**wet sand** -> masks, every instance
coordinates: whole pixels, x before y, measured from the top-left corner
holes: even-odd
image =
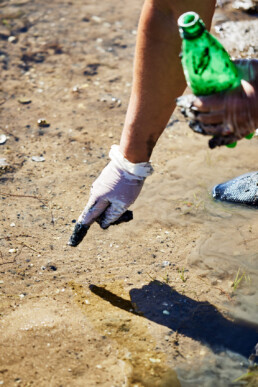
[[[240,141],[235,149],[207,149],[207,139],[191,132],[178,111],[174,113],[152,156],[155,173],[147,179],[140,197],[133,206],[134,221],[104,231],[94,224],[82,243],[75,250],[66,245],[75,222],[87,199],[90,186],[108,160],[109,147],[119,140],[128,101],[132,79],[132,65],[137,26],[141,4],[135,0],[121,3],[111,0],[108,4],[77,0],[73,2],[16,0],[0,3],[0,61],[1,77],[0,100],[0,133],[7,136],[6,144],[0,145],[1,156],[7,165],[0,168],[1,217],[0,280],[1,307],[0,312],[0,382],[5,386],[149,386],[218,386],[241,385],[232,381],[246,373],[250,363],[248,359],[257,341],[257,210],[214,202],[210,193],[213,185],[250,171],[257,170],[257,138]],[[217,9],[212,29],[234,57],[257,57],[257,17],[232,8],[232,2],[223,2],[225,7]],[[37,121],[44,118],[50,126],[39,127]]]

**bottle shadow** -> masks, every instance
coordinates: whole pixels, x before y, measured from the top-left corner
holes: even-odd
[[[95,285],[90,285],[90,290],[96,295],[109,302],[114,306],[127,311],[133,314],[139,315],[156,323],[167,327],[172,330],[189,337],[204,344],[209,346],[215,353],[219,353],[228,350],[239,354],[253,361],[258,354],[253,351],[258,341],[258,325],[241,320],[232,320],[224,316],[218,311],[216,307],[208,302],[200,302],[181,294],[166,284],[158,281],[153,281],[139,289],[132,289],[130,292],[131,301],[126,300],[103,288]]]

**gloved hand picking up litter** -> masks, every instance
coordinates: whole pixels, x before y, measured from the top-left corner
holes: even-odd
[[[132,212],[127,210],[129,206],[133,204],[140,192],[147,176],[153,173],[153,168],[149,162],[138,163],[134,164],[124,158],[117,145],[113,145],[109,154],[111,160],[101,173],[92,186],[88,203],[79,217],[68,243],[71,246],[76,246],[82,241],[91,225],[96,221],[102,229],[106,229],[111,225],[117,224],[128,221],[132,219]]]

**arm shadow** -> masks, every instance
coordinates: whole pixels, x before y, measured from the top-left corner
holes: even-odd
[[[175,290],[166,284],[158,281],[153,281],[139,289],[132,289],[130,292],[131,301],[126,300],[103,288],[95,285],[90,286],[91,291],[114,306],[134,314],[139,315],[154,322],[165,326],[172,330],[184,335],[209,346],[216,353],[228,350],[237,353],[251,360],[255,359],[254,349],[258,341],[258,325],[241,320],[233,320],[224,316],[218,311],[216,307],[208,302],[199,302],[179,293]]]

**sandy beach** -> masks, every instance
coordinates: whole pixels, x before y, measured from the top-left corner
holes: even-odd
[[[244,139],[233,149],[224,148],[208,149],[206,138],[192,132],[178,110],[174,112],[152,155],[154,174],[147,179],[141,194],[132,207],[134,214],[133,221],[103,230],[96,224],[92,226],[83,242],[75,249],[67,245],[76,220],[87,202],[91,185],[109,160],[108,155],[111,145],[119,143],[132,83],[132,70],[138,20],[143,1],[107,1],[12,0],[0,2],[0,139],[0,229],[0,384],[4,386],[68,387],[120,387],[233,386],[244,385],[255,386],[258,378],[241,383],[234,380],[245,374],[252,363],[249,358],[258,340],[257,316],[258,232],[257,210],[215,202],[210,192],[214,185],[250,171],[257,170],[257,135],[250,141]],[[258,16],[233,7],[233,1],[222,1],[214,16],[212,32],[222,42],[233,57],[258,57]]]

